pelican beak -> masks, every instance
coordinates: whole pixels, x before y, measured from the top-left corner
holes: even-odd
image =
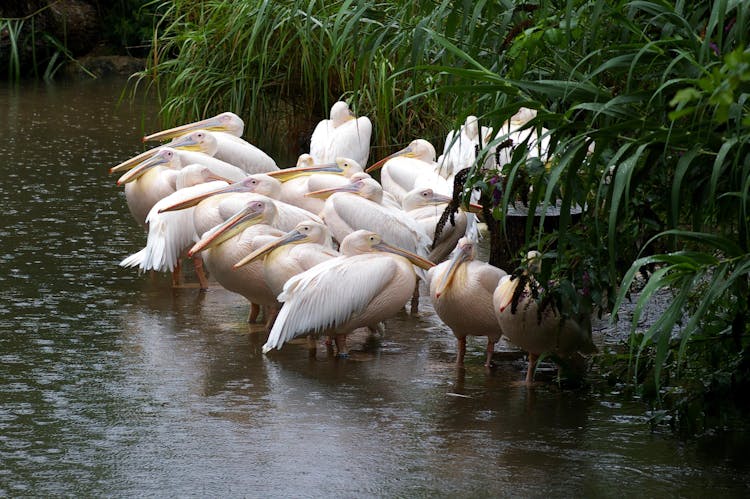
[[[246,192],[240,181],[235,183],[230,183],[230,185],[219,188],[209,192],[203,193],[193,197],[159,209],[159,213],[181,210],[195,206],[205,199],[220,194],[240,192]],[[223,178],[216,178],[216,180],[227,180]]]
[[[470,255],[469,245],[459,245],[458,249],[454,253],[452,257],[448,268],[445,273],[441,276],[439,284],[436,291],[436,297],[438,298],[449,288],[452,283],[456,273],[461,264],[469,259]]]
[[[325,199],[331,195],[337,192],[345,192],[358,193],[360,185],[359,181],[350,183],[343,186],[331,188],[323,189],[306,193],[305,193],[304,197],[312,197],[316,198]]]
[[[281,182],[285,182],[298,177],[311,175],[317,173],[326,173],[343,175],[343,169],[339,167],[336,163],[325,163],[323,164],[316,164],[311,166],[287,168],[267,173],[267,175],[275,178]]]
[[[129,170],[135,166],[139,164],[152,157],[160,149],[156,148],[151,149],[143,152],[119,164],[109,169],[109,173],[116,173]]]
[[[138,165],[133,167],[117,180],[117,185],[120,186],[136,180],[149,170],[159,165],[169,163],[163,156],[151,153],[153,154]]]
[[[413,155],[413,151],[411,147],[407,145],[407,147],[388,156],[374,163],[364,171],[369,174],[370,172],[380,168],[389,160],[393,158],[401,156],[405,156],[409,157]]]
[[[257,260],[265,255],[282,246],[306,239],[308,236],[295,229],[273,241],[257,249],[233,265],[233,268],[236,269]]]
[[[191,257],[197,253],[211,247],[216,246],[247,228],[262,221],[263,211],[259,211],[250,205],[241,210],[221,224],[213,228],[198,241],[187,253]]]
[[[200,143],[196,141],[192,135],[188,134],[179,136],[170,141],[166,146],[178,149],[203,152],[202,148]]]
[[[436,204],[450,203],[453,201],[452,197],[448,196],[438,193],[433,193],[432,199],[430,200]],[[482,213],[483,209],[482,205],[474,203],[469,203],[469,207],[468,211],[472,213]]]
[[[373,245],[373,248],[379,251],[392,253],[403,257],[409,260],[414,265],[425,270],[427,270],[436,265],[436,264],[410,251],[390,245],[381,241],[380,243]]]
[[[228,130],[224,123],[217,116],[207,119],[198,121],[169,129],[162,131],[143,137],[143,142],[152,141],[172,139],[186,134],[192,131],[199,130],[222,131],[226,131]]]
[[[499,312],[503,312],[511,303],[518,282],[509,275],[506,275],[501,278],[495,292],[498,294],[499,300],[499,307],[498,305]]]

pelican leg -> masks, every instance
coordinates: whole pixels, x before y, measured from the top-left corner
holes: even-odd
[[[457,367],[464,367],[464,360],[466,349],[466,336],[457,339],[458,343],[458,348],[456,362]]]
[[[337,349],[337,357],[344,358],[348,358],[349,354],[348,352],[348,348],[346,344],[346,334],[339,334],[334,337],[334,341]]]
[[[419,300],[420,296],[419,285],[419,281],[418,279],[412,296],[411,303],[410,308],[411,306],[411,314],[415,314],[418,312]]]
[[[197,277],[199,281],[200,291],[206,291],[208,288],[208,280],[205,273],[203,260],[201,256],[197,256],[192,258],[195,271]]]
[[[525,381],[527,384],[531,384],[533,381],[533,376],[535,369],[538,355],[529,353],[529,360],[526,378]]]
[[[260,307],[259,305],[254,303],[250,303],[250,309],[248,319],[248,323],[255,323],[260,313]]]
[[[307,336],[307,338],[308,354],[311,359],[315,358],[317,353],[317,342],[315,337],[311,334]]]
[[[266,318],[266,322],[265,326],[269,333],[272,327],[278,315],[280,310],[279,307],[273,306],[265,306],[264,309],[264,317]]]
[[[492,359],[494,351],[495,342],[488,337],[486,351],[486,358],[485,367],[490,368],[496,367]]]
[[[172,272],[172,286],[174,287],[178,287],[181,276],[182,265],[181,260],[178,259],[174,268]]]

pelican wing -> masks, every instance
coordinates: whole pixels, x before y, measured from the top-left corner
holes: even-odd
[[[354,231],[364,229],[376,232],[388,243],[424,256],[428,254],[431,241],[429,237],[416,221],[401,211],[387,208],[354,194],[342,193],[333,195],[330,201],[339,217]]]
[[[369,151],[372,128],[371,120],[364,116],[346,122],[333,130],[330,135],[329,142],[326,148],[326,157],[330,160],[339,157],[349,158],[354,160],[360,165],[364,167],[369,159]]]
[[[160,209],[191,198],[227,185],[224,181],[212,181],[178,190],[156,203],[149,213],[146,219],[149,229],[146,247],[142,250],[124,259],[119,265],[125,267],[137,267],[141,270],[173,271],[183,252],[199,239],[193,221],[193,214],[194,208],[169,212],[159,213]]]
[[[231,134],[224,132],[214,132],[217,142],[217,151],[214,157],[221,160],[238,167],[249,174],[264,173],[271,171],[275,171],[279,169],[274,160],[267,154],[259,148],[244,140]]]
[[[327,145],[330,141],[330,137],[334,128],[330,120],[326,119],[320,121],[314,130],[310,140],[310,154],[316,163],[322,163],[326,162],[326,149]]]
[[[285,342],[302,335],[321,332],[339,327],[350,321],[354,315],[362,312],[373,299],[378,296],[397,271],[397,266],[390,257],[368,254],[349,257],[337,257],[322,263],[292,278],[285,284],[284,290],[277,299],[284,303],[263,349],[264,354],[274,348],[279,349]]]

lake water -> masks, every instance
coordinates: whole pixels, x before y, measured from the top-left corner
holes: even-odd
[[[266,333],[246,323],[247,303],[214,284],[205,294],[188,285],[173,290],[168,275],[142,275],[118,267],[119,260],[142,247],[146,236],[129,215],[122,192],[107,168],[141,151],[140,136],[158,129],[154,103],[143,99],[118,105],[123,80],[24,85],[20,88],[0,87],[0,198],[2,202],[0,249],[0,496],[333,497],[500,497],[747,496],[750,492],[749,465],[744,442],[719,438],[685,441],[649,430],[643,404],[594,390],[562,390],[553,383],[523,386],[524,362],[513,354],[491,373],[483,369],[483,341],[469,341],[466,370],[454,369],[455,339],[423,299],[418,316],[404,313],[388,322],[380,345],[370,345],[358,336],[350,341],[354,351],[350,360],[335,359],[322,350],[309,360],[303,341],[267,356],[260,352]],[[596,340],[606,349],[609,339],[600,336]]]

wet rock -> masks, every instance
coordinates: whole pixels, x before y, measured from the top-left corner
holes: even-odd
[[[119,75],[128,76],[144,69],[146,62],[142,59],[128,56],[114,55],[93,55],[91,56],[85,56],[66,64],[64,71],[66,77],[80,78],[99,77],[114,75]]]

